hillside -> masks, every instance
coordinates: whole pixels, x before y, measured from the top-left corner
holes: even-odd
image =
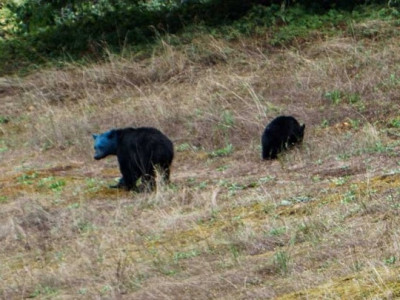
[[[103,64],[42,69],[24,77],[11,76],[0,78],[0,296],[5,299],[35,298],[42,299],[392,299],[400,297],[399,265],[400,225],[400,41],[398,20],[367,19],[342,25],[332,35],[315,30],[281,47],[271,46],[268,32],[228,39],[200,33],[188,44],[173,44],[173,36],[162,37],[150,56],[110,54]],[[174,142],[176,154],[171,175],[171,185],[159,187],[155,193],[132,193],[107,188],[119,175],[116,157],[98,161],[93,160],[92,133],[125,126],[154,126],[166,133]],[[303,144],[283,154],[276,161],[261,161],[260,136],[266,124],[280,114],[294,116],[307,127]]]

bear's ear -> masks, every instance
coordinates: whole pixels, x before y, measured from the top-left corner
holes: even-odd
[[[96,140],[98,136],[98,134],[93,134],[92,136],[94,140]]]
[[[301,127],[301,131],[304,132],[305,128],[305,124],[304,123]]]
[[[108,133],[107,137],[109,138],[107,139],[113,139],[116,135],[116,131],[114,130],[110,130]]]

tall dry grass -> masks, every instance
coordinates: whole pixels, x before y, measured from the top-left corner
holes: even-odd
[[[0,295],[5,298],[126,298],[149,299],[270,298],[306,289],[300,297],[310,298],[319,291],[324,298],[342,298],[344,292],[333,284],[326,289],[322,284],[347,277],[363,285],[373,281],[377,291],[390,291],[391,272],[397,268],[399,183],[398,168],[398,140],[388,133],[388,121],[398,116],[399,55],[397,37],[388,36],[374,41],[352,34],[342,37],[311,41],[297,48],[269,50],[262,39],[246,39],[230,42],[204,36],[185,46],[173,46],[162,40],[152,57],[142,60],[132,57],[120,57],[110,54],[108,62],[92,66],[74,66],[61,70],[46,70],[12,82],[16,89],[3,104],[11,121],[0,125],[0,139],[6,142],[7,150],[1,152],[0,239],[2,246],[0,253]],[[92,133],[125,126],[153,126],[159,128],[174,140],[176,151],[171,185],[159,184],[155,193],[133,194],[111,190],[106,187],[118,174],[115,158],[96,163],[92,159]],[[290,114],[306,125],[306,136],[302,145],[281,155],[277,161],[262,162],[260,158],[260,136],[265,125],[278,114]],[[349,292],[362,293],[353,286],[345,285]]]

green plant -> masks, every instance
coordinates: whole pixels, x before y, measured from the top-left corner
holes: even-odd
[[[95,228],[95,227],[91,222],[84,220],[80,220],[76,225],[77,230],[78,228],[79,233],[84,234],[94,230]]]
[[[194,249],[189,251],[183,252],[176,252],[173,254],[173,258],[175,262],[178,262],[180,260],[192,258],[197,256],[200,255],[201,252],[198,250]]]
[[[272,228],[269,232],[269,235],[274,236],[279,236],[285,233],[287,229],[287,228],[283,226],[283,227]]]
[[[223,148],[215,150],[208,154],[213,158],[218,157],[222,157],[231,155],[233,153],[234,149],[233,145],[229,143]]]
[[[323,128],[327,128],[329,125],[329,121],[327,119],[323,119],[321,123],[321,127]]]
[[[231,128],[234,124],[234,118],[232,112],[228,110],[224,110],[222,114],[221,114],[219,126],[222,129],[226,129]]]
[[[400,118],[396,118],[391,120],[390,119],[389,125],[392,127],[396,128],[400,128]]]
[[[191,145],[188,143],[181,143],[183,144],[179,144],[176,148],[177,153],[178,152],[182,152],[187,151],[191,149]]]
[[[208,183],[207,181],[203,181],[199,183],[196,187],[196,189],[198,189],[202,190],[206,188]]]
[[[391,86],[398,86],[396,85],[400,84],[400,76],[399,78],[396,74],[392,73],[392,75],[391,73],[388,81]]]
[[[74,203],[73,203],[69,205],[68,206],[69,209],[76,209],[80,208],[80,203],[76,202]]]
[[[316,183],[321,181],[321,177],[318,175],[313,175],[311,178],[311,180],[315,183]]]
[[[348,183],[349,177],[345,176],[346,177],[340,177],[332,179],[333,183],[337,186],[339,186],[344,185],[347,181]]]
[[[4,116],[0,116],[0,124],[5,124],[9,122],[9,118],[8,118]]]
[[[229,167],[227,165],[223,165],[219,167],[215,170],[222,172],[228,169]]]
[[[232,256],[236,262],[238,262],[240,254],[240,250],[238,246],[236,245],[231,244],[230,246],[229,244],[229,249]]]
[[[344,204],[350,203],[356,201],[357,197],[356,192],[354,190],[350,190],[346,192],[341,201],[341,203],[346,203]]]
[[[111,292],[112,290],[111,286],[107,285],[104,285],[101,289],[101,291],[100,289],[101,294],[106,294]]]
[[[351,127],[357,130],[358,128],[359,130],[360,123],[361,123],[359,119],[350,119],[349,121],[351,125]]]
[[[20,176],[17,178],[18,182],[23,184],[30,185],[34,183],[34,179],[37,179],[38,177],[38,173],[34,172],[33,172],[29,174],[24,174]]]
[[[43,286],[39,285],[41,286],[36,287],[34,291],[29,295],[29,298],[35,298],[39,296],[42,296],[48,298],[55,297],[59,292],[57,288],[47,286]]]
[[[267,177],[262,177],[258,179],[258,181],[260,184],[264,184],[275,180],[276,178],[276,176],[265,176]]]
[[[358,103],[361,99],[360,95],[357,93],[351,93],[347,95],[347,96],[349,103],[350,104],[354,104]]]
[[[236,183],[232,183],[228,185],[228,189],[229,193],[230,196],[235,195],[237,191],[242,190],[246,187],[241,184]]]
[[[290,257],[288,253],[285,251],[278,251],[274,254],[273,258],[273,262],[275,266],[281,275],[285,275],[288,274],[289,270]]]
[[[342,99],[342,92],[338,90],[334,90],[332,91],[326,92],[324,95],[326,99],[330,100],[332,103],[336,105],[340,103]]]
[[[385,264],[388,265],[393,265],[395,264],[397,260],[396,256],[393,255],[389,257],[384,260]]]
[[[53,191],[54,192],[60,192],[66,184],[66,183],[64,179],[56,179],[55,177],[51,176],[49,177],[41,178],[38,184],[38,187],[45,187]]]
[[[82,295],[86,295],[87,293],[87,288],[80,288],[78,291],[79,294]]]

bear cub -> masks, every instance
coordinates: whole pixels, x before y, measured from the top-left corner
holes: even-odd
[[[94,159],[99,160],[109,155],[116,155],[118,160],[120,171],[122,175],[117,185],[110,187],[130,190],[139,191],[136,182],[140,177],[144,187],[151,191],[155,188],[156,166],[160,169],[165,182],[169,182],[170,174],[170,168],[174,155],[173,144],[169,138],[157,129],[149,127],[141,127],[137,128],[129,128],[115,129],[99,134],[93,134],[95,152]]]
[[[276,159],[278,153],[297,143],[301,143],[303,139],[304,134],[305,124],[301,126],[295,118],[291,116],[279,116],[270,122],[266,127],[262,135],[261,144],[262,142],[262,159]]]

